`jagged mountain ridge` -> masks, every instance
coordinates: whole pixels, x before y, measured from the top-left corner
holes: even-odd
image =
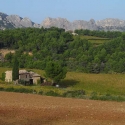
[[[53,26],[61,28],[64,28],[66,30],[72,30],[74,31],[76,29],[82,29],[97,30],[113,31],[125,31],[125,20],[115,19],[111,18],[103,19],[105,20],[96,21],[93,19],[89,20],[91,21],[80,20],[76,20],[72,22],[71,22],[64,18],[51,18],[49,17],[47,18],[42,22],[40,26],[42,27],[42,26],[46,28],[52,27]]]
[[[28,18],[27,17],[23,18],[17,15],[8,15],[4,13],[1,13],[0,11],[0,29],[5,30],[3,29],[11,28],[15,28],[30,27],[34,27],[38,28],[41,26],[38,24],[33,22]]]
[[[38,24],[33,22],[28,18],[27,17],[23,18],[17,15],[8,15],[4,13],[1,13],[0,11],[0,29],[3,30],[9,28],[14,28],[29,27],[42,28],[40,27],[49,28],[53,26],[60,28],[64,28],[66,31],[69,30],[81,29],[97,30],[114,31],[125,31],[125,20],[124,20],[109,18],[102,20],[96,21],[93,19],[89,20],[91,21],[80,20],[76,20],[72,22],[71,22],[64,18],[51,18],[49,17],[42,21],[41,24]]]

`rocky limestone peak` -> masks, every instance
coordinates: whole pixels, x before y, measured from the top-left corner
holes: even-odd
[[[125,21],[123,20],[112,18],[106,18],[108,19],[101,20],[96,22],[97,25],[99,26],[106,27],[110,27],[108,26],[112,27],[110,26],[120,27],[125,26]]]
[[[50,27],[55,26],[53,27],[64,28],[66,30],[70,29],[70,26],[71,24],[67,19],[58,17],[59,18],[51,18],[50,17],[46,18],[41,24],[41,27],[49,28]]]
[[[73,30],[73,31],[77,29],[81,29],[96,30],[114,31],[125,31],[125,20],[116,19],[114,18],[108,18],[103,20],[95,21],[94,19],[90,19],[90,21],[80,20],[76,20],[72,22],[68,21],[66,18],[62,18],[58,17],[59,18],[53,18],[49,17],[44,20],[41,24],[38,24],[33,22],[28,18],[27,17],[23,18],[17,15],[8,15],[4,13],[0,12],[0,29],[3,30],[9,28],[15,28],[28,27],[32,27],[41,28],[39,27],[49,28],[54,26],[55,27],[62,28],[66,30]]]
[[[92,19],[89,21],[81,20],[77,20],[73,21],[73,25],[72,25],[74,30],[77,29],[84,29],[97,30],[97,25],[96,27],[95,21],[96,20]]]
[[[71,22],[64,18],[51,18],[50,17],[46,18],[41,24],[40,27],[43,27],[48,28],[54,26],[54,27],[63,28],[66,30],[72,30],[74,31],[76,29],[82,29],[97,30],[117,30],[117,26],[118,27],[118,31],[123,31],[125,26],[125,21],[121,21],[123,20],[109,18],[104,20],[98,21],[97,22],[93,19],[90,19],[90,21],[80,20],[76,20],[72,22]]]
[[[20,23],[23,27],[33,27],[33,25],[31,24],[33,24],[31,20],[28,18],[26,17],[22,19]]]
[[[0,17],[3,19],[7,17],[8,15],[4,13],[0,12]]]
[[[21,19],[22,18],[17,15],[10,15],[6,17],[8,21],[12,23],[17,27],[22,27],[20,23]]]
[[[8,28],[13,28],[13,24],[8,21],[6,17],[9,16],[7,14],[0,12],[0,30],[4,30]]]
[[[4,13],[0,12],[0,30],[2,30],[10,28],[14,28],[29,27],[33,27],[40,28],[40,24],[38,24],[33,22],[28,18],[27,17],[23,18],[17,15],[8,15]]]
[[[20,17],[17,15],[10,15],[6,17],[8,18],[7,19],[11,21],[12,22],[17,21],[17,22],[21,21],[21,17]]]
[[[2,20],[2,17],[0,15],[0,20]]]
[[[51,17],[47,18],[41,23],[41,27],[44,26],[42,27],[48,28],[54,26],[59,28],[63,28],[67,31],[68,30],[73,30],[74,31],[76,29],[84,29],[97,30],[98,29],[95,23],[95,21],[96,20],[92,19],[89,21],[80,20],[76,20],[72,22],[68,21],[67,19],[58,17],[59,18],[49,18]]]
[[[52,18],[49,17],[45,19],[41,24],[41,26],[43,26],[47,28],[51,25],[52,21]]]
[[[38,28],[40,28],[40,24],[35,23],[34,22],[33,27]]]
[[[90,19],[90,21],[88,21],[92,24],[95,24],[96,23],[94,19]]]

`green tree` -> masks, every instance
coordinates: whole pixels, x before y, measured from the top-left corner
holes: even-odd
[[[13,64],[12,73],[12,80],[16,80],[19,79],[19,63],[17,59],[17,56],[15,56]]]
[[[13,56],[14,55],[10,52],[11,53],[7,53],[5,56],[5,58],[8,62],[9,60],[9,63],[11,63]]]
[[[2,73],[2,79],[1,77],[2,81],[5,81],[5,78],[6,74],[4,73]]]
[[[65,78],[66,76],[67,71],[65,67],[64,67],[58,62],[51,61],[49,62],[48,62],[46,66],[45,71],[46,76],[50,78],[52,80],[53,86],[54,84],[55,83],[56,83],[60,81],[60,80]]]

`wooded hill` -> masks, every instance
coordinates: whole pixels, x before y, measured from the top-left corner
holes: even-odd
[[[16,50],[16,54],[10,53],[6,54],[5,58],[5,62],[0,61],[0,66],[11,67],[12,67],[12,63],[15,55],[17,56],[20,63],[20,68],[28,68],[45,69],[46,65],[47,62],[52,60],[54,61],[58,61],[64,65],[65,66],[66,66],[69,71],[78,71],[92,73],[98,73],[103,72],[107,73],[118,72],[118,73],[125,72],[125,33],[123,32],[113,32],[109,31],[107,32],[101,31],[79,30],[74,31],[80,35],[76,36],[73,36],[70,32],[66,32],[64,31],[66,30],[53,27],[48,29],[44,28],[39,29],[35,28],[27,28],[15,29],[0,31],[0,49],[9,48],[7,49],[12,49]],[[92,43],[90,39],[84,39],[84,36],[96,36],[96,40],[102,40],[104,41],[100,44],[96,45]]]

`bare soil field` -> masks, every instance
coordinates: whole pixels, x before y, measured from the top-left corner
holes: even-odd
[[[125,125],[125,102],[117,102],[97,101],[90,100],[76,99],[66,98],[52,97],[30,94],[25,94],[6,92],[0,92],[0,125]]]

